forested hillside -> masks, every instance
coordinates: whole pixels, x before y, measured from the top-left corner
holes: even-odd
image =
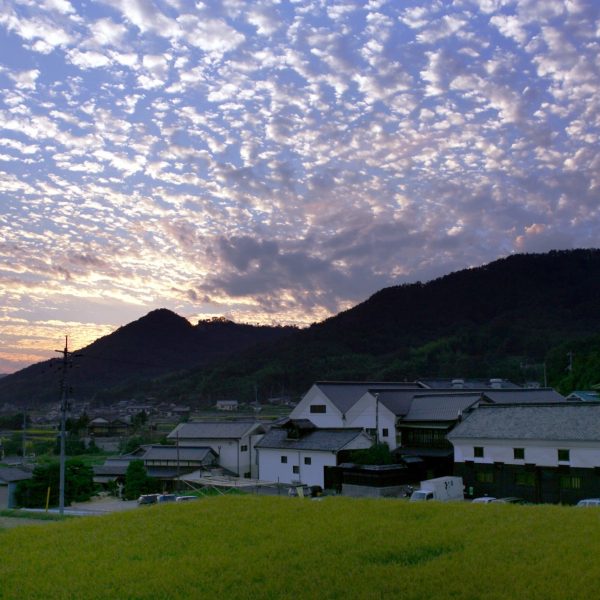
[[[299,396],[316,380],[412,380],[424,377],[505,377],[517,382],[533,380],[554,385],[564,392],[589,387],[600,382],[600,250],[573,250],[534,255],[514,255],[477,268],[460,271],[427,283],[420,282],[383,289],[358,306],[304,330],[239,325],[219,319],[193,325],[167,310],[156,311],[83,349],[71,379],[75,397],[94,398],[99,401],[148,396],[207,405],[218,398],[261,399],[279,395]],[[14,399],[56,399],[56,375],[48,361],[0,380],[0,401]]]
[[[211,399],[219,397],[262,398],[282,394],[300,395],[316,380],[338,379],[411,380],[422,377],[505,377],[521,383],[530,380],[556,385],[563,391],[600,382],[599,362],[600,344],[600,250],[577,250],[535,255],[515,255],[481,267],[457,272],[425,284],[419,282],[384,289],[356,307],[266,347],[240,355],[209,369],[197,369],[185,375],[171,376],[146,386],[145,391],[160,389],[175,397]],[[567,372],[569,351],[574,353],[573,372]]]

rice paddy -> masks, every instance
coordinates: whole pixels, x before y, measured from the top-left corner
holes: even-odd
[[[600,567],[597,560],[600,535],[600,510],[569,507],[416,503],[394,500],[359,500],[331,496],[319,501],[295,498],[251,496],[219,496],[183,504],[146,507],[125,513],[69,520],[59,523],[0,531],[0,599],[46,598],[99,599],[161,599],[218,598],[233,599],[328,598],[477,599],[579,599],[596,597],[600,584]]]

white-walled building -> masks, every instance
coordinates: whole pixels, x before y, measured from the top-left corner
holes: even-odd
[[[199,446],[212,448],[218,457],[218,465],[242,477],[257,478],[256,445],[265,433],[265,428],[262,423],[255,421],[193,421],[179,424],[167,437],[171,442],[177,442],[181,446]]]
[[[258,461],[259,479],[287,484],[298,483],[325,486],[325,467],[337,466],[344,451],[370,448],[373,442],[370,436],[361,429],[317,428],[309,420],[289,420],[281,426],[271,428],[256,445]]]
[[[455,474],[463,476],[467,489],[473,488],[473,495],[515,496],[538,502],[555,502],[574,503],[584,497],[600,497],[600,403],[569,402],[544,405],[482,405],[472,411],[447,435],[454,448]]]
[[[425,389],[420,384],[403,382],[316,382],[308,391],[290,414],[290,419],[309,419],[318,427],[334,428],[361,427],[374,430],[377,416],[376,393],[381,397],[382,393],[386,391],[394,391],[399,393],[405,391],[407,395]],[[382,418],[388,415],[382,410]]]

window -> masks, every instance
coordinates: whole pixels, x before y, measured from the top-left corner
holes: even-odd
[[[311,457],[304,457],[304,464],[306,465],[310,465],[312,464],[312,460]]]
[[[248,446],[246,445],[241,445],[240,450],[242,452],[247,452],[248,450]]]
[[[281,462],[282,464],[286,464],[287,462],[287,456],[281,456]]]
[[[478,471],[476,474],[476,481],[479,483],[493,483],[494,481],[494,473],[491,471]]]
[[[293,473],[295,474],[299,474],[299,466],[295,465],[293,467]]]
[[[534,473],[525,471],[527,472],[520,472],[515,474],[515,484],[522,486],[535,486],[535,477]]]
[[[560,476],[560,489],[579,490],[581,487],[581,477],[575,476]]]
[[[322,414],[326,413],[326,405],[311,405],[310,408],[310,413],[317,414],[315,413]]]
[[[568,449],[558,449],[558,461],[561,462],[569,462],[570,458],[570,450]]]
[[[525,452],[524,448],[513,448],[513,456],[515,460],[524,460],[525,456]]]
[[[383,428],[382,431],[382,437],[387,438],[389,434],[389,430],[387,428]]]
[[[402,445],[409,447],[419,447],[452,448],[452,446],[446,438],[446,429],[415,429],[403,428],[400,432],[399,436],[402,442]]]
[[[484,456],[484,448],[482,447],[474,447],[474,457],[479,458],[483,458]]]

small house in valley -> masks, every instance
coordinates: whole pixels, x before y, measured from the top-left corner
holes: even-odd
[[[258,441],[263,435],[265,431],[265,427],[261,422],[253,420],[237,420],[235,421],[193,421],[179,424],[166,438],[180,447],[191,446],[211,448],[215,452],[219,466],[240,477],[257,478],[257,469],[255,448]]]

